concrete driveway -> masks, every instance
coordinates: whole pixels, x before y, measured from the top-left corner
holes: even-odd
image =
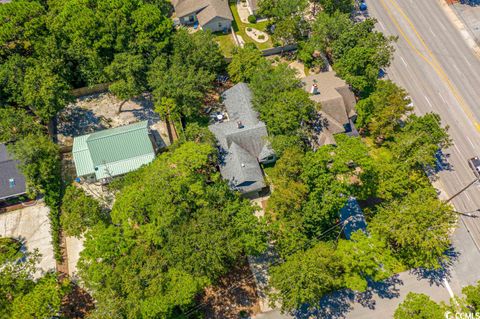
[[[41,270],[36,275],[40,277],[41,273],[56,268],[56,263],[54,257],[53,247],[51,241],[50,222],[48,216],[49,212],[49,208],[42,203],[37,203],[36,205],[5,213],[0,214],[0,237],[9,237],[17,239],[23,242],[27,250],[31,252],[37,249],[41,255],[40,261],[38,266]]]

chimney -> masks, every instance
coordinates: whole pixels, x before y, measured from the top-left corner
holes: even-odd
[[[237,121],[237,125],[238,129],[242,129],[244,126],[242,122],[241,121]]]
[[[315,83],[313,83],[311,88],[310,93],[313,95],[317,95],[319,94],[318,85]]]

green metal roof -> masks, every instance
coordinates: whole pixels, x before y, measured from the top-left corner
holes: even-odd
[[[73,151],[73,155],[78,177],[95,174],[97,179],[114,176],[121,175],[137,169],[141,166],[150,163],[155,157],[155,153],[150,139],[148,133],[148,122],[144,121],[133,124],[101,131],[86,135],[81,136],[74,138]]]

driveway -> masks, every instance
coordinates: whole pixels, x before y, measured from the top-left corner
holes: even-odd
[[[38,267],[42,270],[35,275],[38,276],[43,272],[56,268],[56,263],[54,257],[53,247],[51,242],[52,238],[50,233],[49,208],[42,203],[38,203],[35,205],[6,213],[0,214],[0,237],[11,237],[19,240],[23,242],[27,250],[31,252],[37,249],[41,255]]]

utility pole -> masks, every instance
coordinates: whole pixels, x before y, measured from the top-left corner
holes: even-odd
[[[478,178],[476,178],[464,187],[459,191],[453,195],[448,199],[447,198],[446,203],[450,202],[453,199],[459,195],[470,187],[478,181]]]

